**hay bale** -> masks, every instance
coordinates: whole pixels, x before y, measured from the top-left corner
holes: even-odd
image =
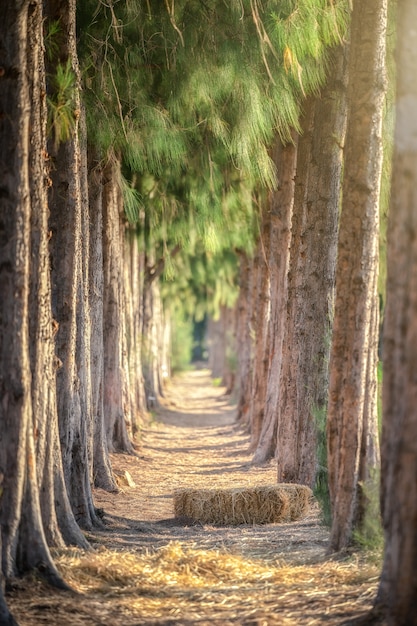
[[[185,517],[203,523],[221,526],[225,525],[262,524],[293,521],[299,519],[307,513],[310,508],[312,497],[312,491],[307,486],[291,484],[278,484],[278,485],[249,488],[217,489],[179,489],[174,492],[174,513],[177,518]]]

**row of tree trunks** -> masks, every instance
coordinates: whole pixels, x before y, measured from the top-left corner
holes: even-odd
[[[271,154],[277,167],[279,187],[270,196],[270,210],[264,214],[263,240],[268,242],[268,256],[263,268],[263,290],[269,285],[270,300],[268,330],[265,336],[265,309],[256,319],[256,356],[252,381],[257,381],[251,393],[262,398],[261,402],[253,399],[250,416],[251,442],[254,464],[262,464],[276,456],[278,464],[278,481],[299,482],[313,487],[317,468],[316,449],[316,417],[318,412],[325,412],[327,402],[329,350],[332,314],[343,143],[346,117],[345,94],[345,49],[341,46],[331,54],[331,75],[319,97],[312,97],[305,102],[301,137],[294,132],[293,144],[283,146],[278,138]],[[265,307],[259,301],[259,292],[255,294],[255,306]],[[267,381],[266,390],[260,383],[261,378]]]
[[[417,625],[417,537],[416,530],[417,508],[417,329],[417,85],[416,77],[417,57],[417,5],[414,0],[401,0],[398,4],[397,55],[397,113],[388,235],[388,259],[387,298],[384,328],[384,353],[382,455],[382,508],[385,537],[385,554],[375,613],[391,626]]]
[[[282,364],[278,390],[277,445],[278,481],[299,483],[314,487],[317,470],[316,432],[318,416],[326,413],[331,325],[333,314],[333,296],[337,246],[337,235],[342,165],[342,150],[346,118],[344,68],[345,50],[340,46],[333,54],[331,73],[319,99],[312,97],[305,104],[302,135],[299,139],[297,169],[295,183],[286,315],[284,327]]]
[[[376,0],[372,10],[355,8],[352,26],[352,50],[347,73],[347,47],[341,46],[332,52],[330,77],[320,95],[306,100],[301,136],[285,148],[278,140],[272,154],[278,170],[279,189],[271,194],[271,210],[263,217],[269,224],[270,237],[268,262],[263,267],[270,292],[269,339],[262,357],[251,349],[254,334],[257,348],[263,345],[265,312],[255,316],[251,311],[259,304],[258,279],[254,271],[260,263],[247,261],[243,291],[247,312],[239,317],[240,368],[247,380],[246,386],[240,384],[239,420],[250,427],[253,462],[263,464],[276,455],[279,481],[301,483],[314,486],[317,470],[317,415],[325,415],[329,402],[328,451],[333,519],[331,549],[340,550],[352,541],[353,530],[361,524],[365,499],[359,487],[375,474],[379,461],[376,409],[376,382],[378,319],[377,295],[378,245],[378,214],[382,157],[381,146],[382,105],[385,90],[384,67],[386,19],[385,2]],[[263,410],[247,399],[254,395],[254,382],[266,374],[267,380]],[[345,171],[343,194],[344,200],[339,242],[337,237],[343,167]],[[338,253],[335,323],[332,336],[332,325],[337,249]],[[370,29],[364,26],[373,13],[380,16]],[[346,151],[342,153],[345,131],[348,137]],[[330,344],[332,376],[329,382]],[[363,62],[364,57],[371,59],[369,65]],[[256,363],[257,372],[250,372]]]
[[[266,396],[268,369],[269,322],[270,310],[269,267],[270,243],[270,220],[268,215],[262,215],[260,233],[254,257],[254,286],[253,299],[256,304],[252,308],[256,313],[253,317],[252,331],[254,338],[253,369],[249,413],[251,441],[248,450],[253,454],[258,443],[263,419]]]
[[[208,317],[207,330],[208,366],[214,379],[220,379],[222,383],[226,388],[226,394],[234,393],[236,376],[236,321],[237,317],[236,308],[231,308],[224,305],[220,307],[218,318]]]
[[[379,231],[379,204],[382,162],[382,127],[385,78],[386,0],[372,0],[366,3],[357,0],[353,5],[349,58],[348,116],[344,163],[343,202],[340,224],[336,278],[335,312],[333,330],[330,367],[328,420],[328,455],[329,485],[332,511],[331,550],[339,551],[351,543],[353,530],[360,525],[363,514],[359,493],[361,480],[365,482],[379,468],[379,452],[376,405],[378,301],[377,286]]]
[[[130,408],[126,392],[127,380],[126,328],[125,324],[126,308],[126,296],[123,279],[124,245],[124,234],[121,228],[121,218],[122,200],[119,182],[119,165],[113,158],[106,166],[103,172],[103,228],[104,308],[103,326],[104,340],[104,390],[103,395],[105,410],[105,426],[108,446],[111,451],[132,452],[131,436],[132,432]]]
[[[240,252],[239,257],[239,297],[236,305],[237,317],[236,343],[237,351],[237,364],[238,364],[235,383],[238,395],[237,420],[243,429],[248,429],[249,425],[249,411],[251,402],[250,400],[252,393],[252,368],[253,346],[253,333],[252,318],[254,309],[253,288],[256,281],[254,274],[254,266],[253,259],[248,256],[245,252]]]
[[[278,189],[270,193],[269,201],[269,213],[263,217],[270,220],[270,242],[268,262],[270,297],[270,312],[267,347],[267,352],[264,357],[268,364],[268,368],[265,406],[262,414],[258,413],[251,416],[251,420],[255,425],[252,429],[253,434],[251,446],[255,450],[253,458],[254,464],[263,464],[275,455],[276,441],[278,398],[278,385],[282,363],[283,335],[288,272],[292,214],[294,201],[294,186],[297,156],[297,137],[294,132],[293,142],[283,146],[278,137],[272,150],[272,157],[277,167]]]
[[[82,166],[86,161],[86,147],[81,143],[80,116],[81,109],[79,89],[74,89],[74,105],[77,113],[71,138],[59,144],[57,136],[50,141],[49,150],[51,157],[51,184],[49,196],[51,242],[50,246],[51,260],[52,311],[58,327],[56,338],[56,353],[60,363],[57,375],[58,420],[65,480],[68,494],[77,523],[85,529],[99,523],[94,509],[91,486],[92,433],[89,419],[91,408],[91,372],[89,358],[89,348],[91,331],[88,302],[88,269],[89,229],[84,229],[88,219],[88,197],[86,171]],[[75,34],[75,1],[69,2],[65,12],[58,0],[45,1],[47,19],[61,24],[61,33],[58,57],[51,62],[48,72],[54,75],[58,63],[66,65],[68,60],[78,82],[79,73]]]
[[[48,284],[47,231],[44,227],[47,216],[43,111],[45,91],[42,57],[42,2],[21,2],[8,5],[2,13],[2,33],[0,37],[0,65],[2,69],[0,97],[0,173],[2,184],[0,199],[0,288],[2,296],[0,307],[0,395],[0,545],[1,549],[0,592],[0,617],[3,624],[15,624],[4,603],[3,576],[10,577],[27,570],[41,567],[44,577],[57,586],[65,587],[51,559],[44,530],[38,486],[43,483],[51,487],[59,467],[54,468],[54,454],[48,446],[49,426],[54,431],[56,412],[54,405],[52,322]],[[52,540],[59,545],[62,541],[57,527],[52,495],[50,500],[43,500],[44,519],[52,522]],[[39,365],[44,355],[46,369],[43,381]],[[36,447],[41,455],[41,473],[37,470]],[[33,254],[37,256],[34,266],[29,265]],[[42,344],[39,349],[34,345],[37,340]]]
[[[0,199],[0,283],[2,298],[0,317],[1,398],[0,409],[0,545],[1,549],[0,622],[14,624],[4,603],[2,580],[36,568],[54,585],[66,588],[52,561],[48,546],[62,547],[67,543],[89,548],[81,529],[100,524],[92,499],[92,483],[106,489],[116,489],[109,461],[109,447],[119,441],[115,434],[125,431],[132,435],[131,418],[133,406],[137,417],[144,409],[141,375],[137,377],[135,404],[129,398],[126,296],[132,309],[143,296],[137,242],[133,246],[129,291],[122,274],[125,246],[125,225],[120,217],[122,202],[115,172],[106,178],[98,160],[90,155],[88,172],[86,139],[78,82],[73,92],[74,122],[70,139],[52,138],[47,151],[46,126],[46,92],[53,96],[54,82],[45,80],[43,30],[44,22],[60,21],[59,50],[48,66],[48,75],[53,77],[58,64],[70,64],[77,82],[79,74],[75,41],[75,1],[21,2],[2,5],[2,20],[5,27],[0,37],[1,92],[0,99],[0,168],[2,184]],[[111,352],[120,356],[119,370],[125,377],[120,384],[121,408],[110,430],[108,426],[112,414],[105,403],[105,379],[110,374],[104,357]],[[106,334],[106,302],[118,292],[117,313],[121,334],[111,343],[110,333]],[[141,332],[140,316],[131,325],[133,346]],[[111,186],[115,204],[106,203],[107,183]],[[140,372],[140,350],[129,350],[135,353],[135,372]],[[116,277],[106,282],[106,261]],[[125,449],[132,450],[130,439],[127,435]],[[118,218],[106,221],[109,211]]]

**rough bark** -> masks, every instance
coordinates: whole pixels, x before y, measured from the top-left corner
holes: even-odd
[[[215,320],[211,315],[208,319],[207,328],[208,363],[208,366],[211,372],[212,377],[218,379],[218,378],[222,379],[224,375],[226,364],[226,356],[224,340],[224,330],[221,318]]]
[[[29,302],[30,314],[29,327],[32,382],[32,402],[36,452],[37,471],[43,523],[49,545],[63,547],[64,543],[57,523],[54,498],[54,448],[59,446],[57,430],[56,389],[54,349],[54,332],[51,308],[48,238],[47,179],[48,181],[46,146],[46,88],[41,33],[39,28],[34,30],[34,36],[28,47],[29,63],[38,69],[30,88],[31,110],[31,145],[43,146],[45,151],[31,150],[30,154],[31,204],[31,245],[32,255],[30,267],[30,298]],[[63,471],[58,459],[57,470]]]
[[[250,440],[249,451],[253,454],[258,444],[262,426],[266,398],[269,356],[269,343],[268,339],[269,333],[270,296],[269,273],[270,231],[270,212],[264,211],[259,239],[254,259],[255,279],[255,302],[256,318],[254,328],[255,339],[254,347],[252,387],[250,402]]]
[[[135,412],[133,420],[137,427],[147,418],[145,389],[142,363],[142,327],[143,321],[142,316],[143,308],[143,304],[142,300],[144,291],[143,287],[144,277],[144,254],[141,249],[139,236],[137,232],[130,234],[130,252],[132,308],[133,313],[131,341],[132,349],[130,353],[130,361],[131,379],[134,385],[134,400]]]
[[[211,371],[212,378],[220,378],[223,384],[226,388],[226,393],[230,394],[234,391],[236,368],[236,310],[223,305],[220,307],[219,318],[215,320],[209,316],[207,328],[208,366]]]
[[[253,339],[252,334],[251,319],[252,315],[253,295],[252,289],[253,283],[253,260],[245,252],[240,252],[239,277],[239,295],[237,303],[237,378],[236,382],[238,393],[237,420],[243,428],[248,429],[250,420],[249,421],[250,402],[252,387],[251,381],[252,349],[252,343]]]
[[[289,250],[294,193],[294,184],[297,150],[296,146],[297,140],[294,133],[294,143],[283,146],[278,137],[272,151],[272,157],[277,167],[278,179],[278,189],[271,193],[270,198],[271,227],[270,240],[270,255],[269,260],[271,300],[269,348],[270,359],[268,373],[266,401],[262,425],[258,444],[253,457],[253,464],[261,464],[265,463],[274,456],[276,447],[277,412],[278,402],[278,385],[282,362],[282,347],[285,317],[285,309],[289,255]]]
[[[383,427],[382,434],[382,507],[385,536],[385,549],[383,569],[377,600],[377,610],[390,626],[413,626],[417,624],[417,537],[416,530],[417,508],[417,350],[417,94],[415,75],[417,63],[417,4],[412,0],[401,0],[398,4],[397,49],[397,90],[395,142],[393,164],[391,200],[388,231],[388,258],[387,299],[384,329]]]
[[[292,482],[314,486],[317,469],[317,420],[326,413],[328,388],[328,371],[337,245],[337,232],[341,186],[342,152],[346,122],[346,97],[344,50],[340,47],[334,54],[328,80],[319,97],[312,97],[306,101],[302,135],[299,140],[290,254],[286,319],[279,393],[277,443],[278,482]]]
[[[89,294],[91,329],[90,356],[92,375],[92,395],[91,406],[93,425],[93,476],[95,486],[110,491],[118,490],[112,473],[105,430],[103,397],[104,379],[104,354],[103,321],[104,282],[103,269],[103,202],[102,169],[98,162],[94,158],[94,150],[91,150],[89,158],[89,172],[88,177],[90,216],[90,253],[89,276]]]
[[[32,210],[31,219],[31,239],[30,316],[30,347],[31,355],[33,420],[35,431],[35,443],[39,492],[43,523],[48,545],[62,547],[64,536],[65,542],[88,546],[75,520],[69,503],[64,481],[62,463],[59,444],[56,398],[56,373],[55,342],[56,324],[52,317],[50,269],[48,242],[48,224],[49,212],[47,202],[47,186],[49,182],[46,148],[46,120],[45,75],[41,34],[41,26],[29,44],[29,59],[38,70],[31,85],[31,144],[43,146],[43,150],[32,149],[30,157],[31,197]]]
[[[32,381],[29,337],[31,240],[30,233],[32,208],[31,191],[37,190],[33,203],[38,207],[45,183],[41,163],[30,181],[30,166],[36,158],[42,159],[41,133],[39,127],[32,136],[30,123],[38,113],[31,114],[31,89],[38,89],[40,84],[38,48],[42,41],[42,2],[5,2],[1,6],[2,28],[0,36],[0,66],[2,70],[0,96],[0,178],[1,182],[0,205],[0,324],[0,521],[1,573],[7,578],[31,569],[38,569],[46,579],[57,586],[66,588],[51,559],[43,528],[39,498],[33,424]],[[0,593],[0,615],[5,623],[14,623],[5,606],[3,593]],[[38,314],[42,320],[42,309]]]
[[[123,241],[121,237],[120,220],[120,188],[118,182],[118,164],[111,159],[104,170],[103,211],[103,254],[104,276],[104,316],[103,320],[104,340],[104,385],[103,396],[107,442],[110,451],[116,450],[129,453],[133,452],[128,430],[128,423],[125,418],[124,389],[124,376],[122,354],[124,343],[123,334],[125,330],[124,326],[123,257]]]
[[[132,438],[134,439],[138,432],[140,426],[139,413],[139,407],[137,406],[136,358],[135,330],[134,299],[133,293],[135,287],[134,283],[135,269],[133,266],[134,248],[136,240],[134,229],[126,225],[124,232],[124,254],[123,271],[125,300],[126,304],[125,309],[125,338],[126,348],[125,379],[128,380],[127,396],[125,400],[129,402],[129,411],[131,418],[131,426]]]
[[[91,404],[85,394],[89,393],[85,383],[86,355],[85,345],[80,333],[89,333],[83,273],[85,262],[82,257],[87,245],[83,241],[83,211],[87,210],[87,205],[82,203],[82,189],[81,150],[79,132],[79,118],[80,110],[79,89],[78,84],[73,93],[74,107],[74,126],[71,138],[57,145],[51,141],[49,151],[52,156],[51,184],[49,200],[50,208],[52,287],[52,304],[54,318],[58,324],[56,343],[57,355],[62,364],[57,375],[57,389],[59,428],[65,480],[70,501],[77,523],[87,529],[99,523],[94,508],[91,489],[91,472],[89,460],[90,450],[88,436],[92,429],[86,421],[91,420],[91,414],[84,414],[82,409],[89,410]],[[59,22],[61,29],[59,59],[55,59],[49,70],[52,75],[57,61],[64,63],[69,59],[78,82],[79,73],[75,39],[75,1],[65,2],[58,0],[45,1],[47,19]]]
[[[375,392],[376,368],[368,370],[369,358],[375,364],[375,346],[373,314],[376,310],[376,275],[378,268],[379,205],[382,153],[382,115],[385,90],[385,56],[386,0],[374,0],[364,3],[357,0],[353,4],[349,60],[348,113],[344,166],[343,201],[339,235],[334,324],[333,329],[330,368],[328,423],[327,431],[329,483],[332,518],[330,549],[336,552],[346,547],[352,542],[352,534],[362,516],[358,494],[360,476],[371,469],[370,464],[375,463],[374,451],[378,449],[377,442],[369,441],[369,433],[377,429],[372,426],[378,415],[369,413],[370,401],[375,408],[375,402],[370,397],[371,388]],[[369,445],[361,446],[364,438]]]

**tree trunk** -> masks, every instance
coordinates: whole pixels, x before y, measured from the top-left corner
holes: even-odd
[[[349,59],[348,114],[344,167],[343,204],[340,226],[336,283],[335,311],[330,366],[328,425],[327,432],[330,500],[332,512],[332,523],[330,549],[337,552],[351,544],[353,531],[363,516],[359,501],[360,478],[375,467],[378,444],[375,440],[377,415],[368,413],[371,406],[375,409],[376,404],[369,394],[376,391],[375,321],[377,292],[379,217],[379,202],[382,156],[382,115],[385,90],[385,56],[386,0],[371,0],[365,3],[354,0],[353,5]]]
[[[270,281],[271,299],[269,349],[270,359],[268,373],[266,401],[262,426],[257,447],[253,457],[253,464],[264,464],[274,456],[276,445],[277,413],[279,400],[278,395],[278,385],[282,362],[282,347],[284,329],[289,251],[294,194],[294,183],[297,157],[296,138],[294,133],[294,142],[283,146],[277,137],[272,152],[272,157],[277,167],[278,179],[278,189],[271,193],[270,198],[271,224],[269,265],[270,269]]]
[[[234,389],[236,368],[236,310],[222,305],[220,309],[218,321],[209,316],[207,327],[208,365],[213,378],[220,378],[222,383],[226,388],[226,393],[231,394]]]
[[[255,298],[256,324],[254,329],[255,337],[253,364],[252,391],[250,401],[250,440],[249,451],[253,454],[258,444],[262,426],[266,398],[269,356],[269,340],[270,295],[269,272],[270,234],[271,229],[269,212],[263,211],[261,231],[254,259],[255,277],[256,283]]]
[[[93,425],[93,474],[95,486],[110,491],[118,490],[113,476],[109,457],[104,418],[103,390],[104,386],[104,348],[103,325],[104,278],[103,269],[103,200],[102,169],[98,162],[94,160],[94,150],[91,150],[89,161],[89,176],[90,238],[89,292],[91,328],[90,357],[92,374],[91,405]]]
[[[388,258],[387,299],[384,329],[383,426],[382,435],[382,506],[385,535],[385,549],[383,569],[377,600],[377,612],[381,613],[390,626],[415,626],[417,622],[417,539],[416,530],[417,508],[417,378],[417,237],[417,84],[415,78],[417,62],[416,28],[417,20],[417,6],[414,0],[401,0],[398,5],[397,50],[397,90],[395,143],[393,165],[391,200],[388,234]]]
[[[302,135],[299,140],[288,283],[287,309],[279,392],[277,443],[278,482],[291,482],[314,486],[317,469],[317,436],[318,418],[326,413],[328,388],[328,371],[337,245],[337,235],[342,165],[342,148],[346,123],[344,50],[340,47],[337,51],[327,84],[318,98],[312,97],[306,101]]]
[[[94,509],[91,488],[91,471],[89,461],[90,444],[89,439],[91,414],[85,414],[82,409],[89,410],[91,404],[86,396],[89,392],[86,380],[87,357],[85,344],[82,335],[89,332],[85,295],[83,271],[85,264],[83,257],[86,245],[81,237],[89,235],[83,231],[83,211],[88,210],[86,203],[82,204],[82,189],[81,150],[79,132],[79,120],[80,108],[78,59],[75,44],[75,1],[65,2],[50,0],[46,2],[48,20],[59,21],[61,29],[59,61],[65,65],[68,59],[77,81],[73,94],[74,106],[74,127],[71,137],[57,145],[58,137],[48,150],[52,156],[53,166],[51,171],[50,208],[52,284],[52,305],[54,317],[58,324],[56,345],[57,355],[62,364],[57,375],[57,388],[59,427],[65,480],[71,505],[78,524],[88,529],[99,522]],[[54,75],[58,58],[54,60],[48,72]],[[53,93],[53,84],[48,88]]]
[[[30,280],[38,277],[31,273],[31,192],[36,193],[33,199],[35,212],[40,209],[40,199],[44,200],[43,158],[45,148],[39,123],[32,130],[31,121],[38,120],[41,91],[34,95],[41,88],[42,76],[39,66],[39,50],[42,45],[42,2],[3,2],[0,13],[3,27],[0,36],[0,65],[3,71],[0,95],[0,176],[2,183],[0,198],[0,338],[0,494],[1,573],[7,578],[37,567],[44,577],[57,586],[66,588],[51,559],[43,528],[39,498],[33,420],[31,357],[29,339],[30,303],[38,303],[39,286],[35,292],[34,298],[30,298]],[[14,623],[7,610],[2,592],[0,592],[0,615],[4,623]],[[45,321],[43,316],[46,308],[36,311],[38,320]],[[39,259],[39,268],[45,269],[46,259]],[[50,335],[50,327],[47,331],[46,350],[49,356],[48,339]],[[34,113],[31,113],[31,96],[34,96]],[[36,167],[30,180],[30,167],[36,163]]]
[[[66,542],[86,547],[87,543],[76,523],[69,503],[63,475],[62,461],[59,446],[57,407],[56,402],[56,375],[55,342],[56,324],[52,318],[50,268],[48,242],[48,222],[47,189],[48,177],[46,156],[46,123],[47,117],[45,93],[45,75],[42,43],[39,33],[28,48],[32,65],[40,69],[31,86],[32,115],[31,120],[31,142],[35,144],[35,138],[44,147],[44,151],[32,150],[30,160],[32,210],[31,223],[31,243],[32,249],[30,286],[30,338],[32,381],[32,399],[39,491],[43,523],[49,546],[63,547],[63,536]]]
[[[141,410],[137,404],[138,398],[137,392],[136,367],[136,355],[138,347],[135,342],[136,338],[135,327],[135,313],[134,308],[135,304],[134,297],[135,281],[137,270],[133,265],[135,256],[136,234],[135,230],[127,225],[124,234],[124,257],[123,270],[125,299],[126,303],[125,309],[126,361],[126,366],[125,368],[129,383],[127,391],[130,408],[132,432],[133,440],[139,431],[140,425],[139,415]]]
[[[144,259],[144,254],[140,247],[140,241],[138,232],[130,233],[130,252],[132,308],[133,316],[132,325],[130,362],[131,374],[131,380],[134,386],[134,398],[135,414],[133,417],[135,428],[139,428],[140,423],[146,420],[146,399],[144,379],[142,365],[142,330],[143,320],[142,316],[143,308]]]
[[[210,316],[208,319],[207,328],[208,361],[208,366],[211,372],[211,376],[216,379],[222,379],[224,375],[226,364],[226,352],[224,342],[224,331],[221,317],[218,319],[214,319]]]
[[[107,441],[110,452],[115,450],[132,453],[133,449],[128,432],[128,423],[125,419],[123,362],[122,358],[124,325],[123,260],[123,242],[121,238],[120,219],[120,192],[117,169],[118,165],[110,160],[104,171],[103,218],[104,305],[104,388],[103,395]]]
[[[162,363],[163,359],[163,338],[164,316],[163,305],[160,292],[159,279],[166,262],[162,256],[156,263],[153,249],[145,255],[145,275],[143,289],[142,357],[144,381],[148,409],[158,406],[160,397],[163,397]],[[177,254],[179,246],[172,251],[171,255]]]
[[[253,338],[251,324],[253,287],[253,263],[251,258],[246,253],[242,252],[239,255],[240,259],[239,270],[239,295],[237,303],[237,378],[236,382],[238,393],[237,421],[243,428],[248,429],[250,420],[249,421],[250,402],[252,387],[251,381],[252,345]]]

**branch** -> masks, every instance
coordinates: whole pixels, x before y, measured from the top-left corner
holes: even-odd
[[[145,284],[149,285],[162,275],[165,267],[166,261],[166,256],[162,256],[152,267],[146,267],[145,272]],[[178,254],[181,249],[180,244],[177,244],[169,253],[169,257],[172,259]]]

